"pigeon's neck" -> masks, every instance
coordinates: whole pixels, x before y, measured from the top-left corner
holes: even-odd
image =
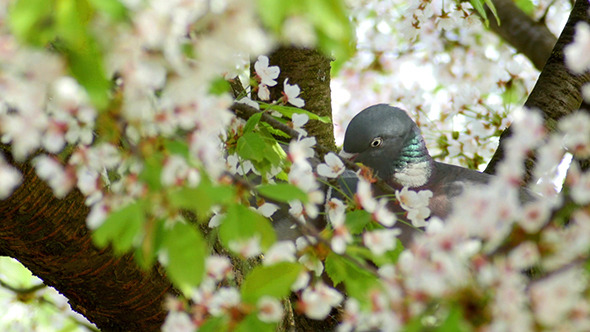
[[[427,149],[424,140],[418,130],[416,129],[413,136],[401,151],[399,157],[394,162],[394,172],[393,177],[396,182],[405,187],[411,187],[409,188],[424,186],[428,181],[432,173],[434,162]]]

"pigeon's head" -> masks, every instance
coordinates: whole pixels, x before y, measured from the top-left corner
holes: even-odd
[[[394,173],[402,171],[411,163],[425,161],[429,156],[417,126],[411,118],[401,109],[384,104],[379,104],[366,108],[353,118],[346,129],[343,148],[341,156],[370,167],[383,179],[391,179]]]

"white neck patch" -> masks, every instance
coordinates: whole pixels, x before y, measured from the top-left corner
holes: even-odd
[[[393,177],[396,182],[405,187],[413,188],[414,187],[418,187],[426,184],[431,174],[431,166],[429,161],[423,161],[425,162],[412,163],[408,164],[403,170],[394,173]]]

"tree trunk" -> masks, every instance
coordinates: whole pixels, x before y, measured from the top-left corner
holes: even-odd
[[[0,201],[0,253],[14,257],[48,285],[56,289],[68,299],[72,308],[83,315],[103,331],[158,331],[166,315],[163,305],[163,301],[167,293],[173,292],[170,283],[155,268],[151,271],[144,271],[139,268],[131,255],[115,256],[110,248],[100,250],[94,246],[85,222],[89,210],[84,203],[84,197],[77,191],[73,191],[61,200],[54,197],[50,188],[36,175],[34,170],[29,164],[14,164],[23,174],[23,183],[8,199]]]
[[[326,116],[332,119],[330,79],[330,60],[323,54],[315,50],[292,47],[280,47],[270,55],[270,64],[279,66],[281,70],[277,85],[271,89],[271,99],[275,100],[281,97],[281,91],[283,91],[283,82],[287,77],[289,84],[298,84],[301,89],[301,96],[305,102],[305,109],[320,116]],[[323,123],[319,121],[310,120],[305,128],[310,136],[315,136],[318,143],[326,147],[331,150],[335,151],[335,143],[332,123]]]

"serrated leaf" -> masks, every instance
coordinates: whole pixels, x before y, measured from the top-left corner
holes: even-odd
[[[140,233],[145,218],[144,201],[137,201],[127,205],[122,208],[110,213],[101,226],[94,231],[93,238],[98,247],[103,247],[112,242],[114,251],[119,254],[126,252],[131,248],[134,240]]]
[[[282,262],[267,266],[258,266],[247,276],[242,285],[241,292],[243,300],[250,303],[255,303],[263,296],[270,296],[280,298],[287,296],[290,292],[291,286],[296,280],[303,267],[297,263]]]
[[[261,185],[256,188],[259,193],[264,196],[271,199],[281,202],[287,203],[294,200],[299,200],[305,203],[308,199],[307,194],[297,187],[291,184],[287,183],[277,183],[275,184]]]
[[[273,105],[266,103],[260,103],[261,109],[266,110],[271,110],[276,111],[289,118],[292,118],[293,114],[297,113],[298,114],[307,114],[310,120],[316,120],[325,123],[331,123],[330,118],[326,116],[321,117],[316,114],[300,108],[293,107],[281,105]]]
[[[248,132],[239,138],[237,144],[237,148],[236,150],[239,156],[245,159],[254,161],[261,162],[265,159],[264,150],[266,145],[264,140],[261,135],[253,132]]]
[[[188,294],[192,288],[197,286],[203,278],[205,269],[205,258],[207,251],[204,240],[199,232],[195,228],[188,224],[177,222],[172,228],[166,232],[162,248],[167,254],[167,261],[165,265],[168,277],[177,288]]]
[[[354,210],[346,213],[345,225],[346,224],[349,230],[353,234],[359,234],[363,231],[367,224],[371,222],[372,218],[371,214],[364,210]]]
[[[246,123],[244,127],[244,133],[252,132],[256,127],[260,120],[262,115],[262,113],[256,113],[250,117]]]
[[[242,205],[234,204],[229,207],[223,220],[219,228],[219,235],[224,246],[228,247],[229,243],[232,241],[248,239],[257,235],[260,236],[261,248],[266,249],[272,245],[276,240],[276,234],[269,220],[257,213]]]

